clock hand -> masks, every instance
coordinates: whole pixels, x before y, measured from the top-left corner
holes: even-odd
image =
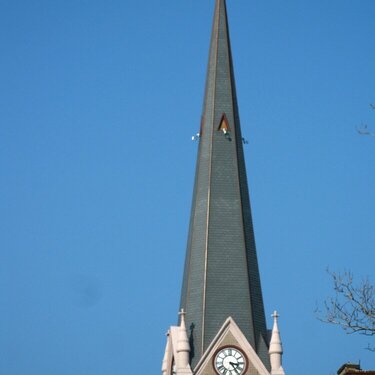
[[[231,364],[234,370],[237,374],[241,374],[240,373],[238,369],[239,363],[237,363],[229,362],[230,366]]]

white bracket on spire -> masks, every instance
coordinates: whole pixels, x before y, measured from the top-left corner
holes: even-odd
[[[230,136],[230,131],[226,128],[224,127],[220,130],[223,132],[225,139],[229,140],[230,141],[232,140]]]
[[[200,133],[199,132],[197,133],[193,136],[191,138],[192,141],[196,141],[200,139]]]

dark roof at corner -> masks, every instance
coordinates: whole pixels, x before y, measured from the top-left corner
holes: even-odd
[[[340,375],[375,375],[375,370],[363,370],[361,369],[359,364],[347,363],[345,363],[338,369],[337,374]]]

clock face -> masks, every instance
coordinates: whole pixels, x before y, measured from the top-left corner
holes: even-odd
[[[216,370],[218,374],[223,375],[239,375],[244,373],[246,368],[246,361],[245,356],[239,349],[231,347],[227,347],[220,349],[214,360],[215,371]]]

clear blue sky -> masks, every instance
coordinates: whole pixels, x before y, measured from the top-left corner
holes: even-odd
[[[99,0],[2,0],[0,10],[0,375],[86,375],[159,374],[167,329],[177,318],[197,147],[190,139],[199,127],[214,0],[159,1]],[[280,310],[280,327],[285,349],[284,366],[288,375],[332,375],[343,362],[361,360],[364,368],[375,368],[375,355],[363,349],[371,339],[346,335],[337,328],[319,323],[314,316],[315,303],[331,293],[330,281],[325,270],[351,269],[358,278],[373,274],[375,259],[375,138],[360,136],[354,128],[364,122],[375,131],[375,113],[368,104],[375,101],[375,0],[347,0],[227,1],[243,134],[250,141],[245,150],[264,298],[268,320],[274,308]]]

